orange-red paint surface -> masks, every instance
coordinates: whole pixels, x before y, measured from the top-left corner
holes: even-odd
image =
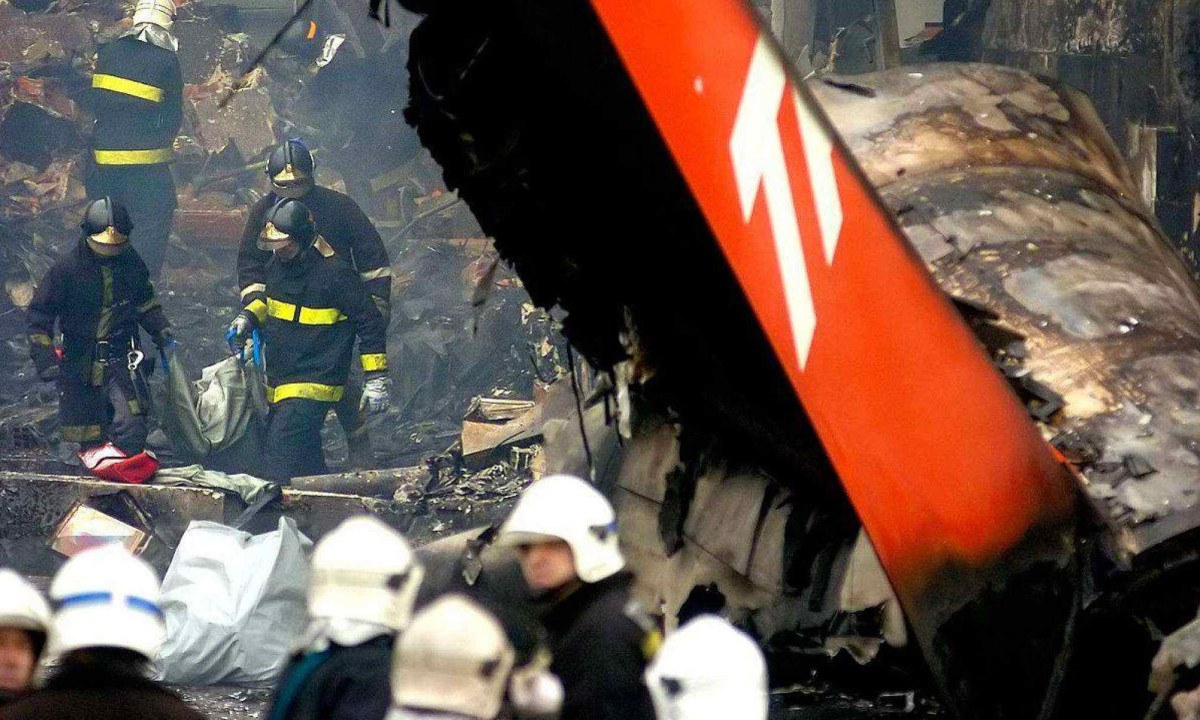
[[[802,131],[794,102],[781,102],[777,117],[816,320],[806,361],[800,362],[764,187],[759,189],[747,222],[743,213],[730,143],[754,54],[764,32],[740,0],[591,0],[719,242],[901,597],[920,591],[932,572],[949,560],[980,567],[995,560],[1035,525],[1069,519],[1075,496],[1074,482],[1049,451],[1026,413],[900,233],[839,142],[833,141],[831,161],[842,218],[831,263],[826,259],[804,143],[815,139],[811,120]],[[798,91],[801,107],[815,114],[818,134],[829,127],[806,90],[789,77],[788,97]]]

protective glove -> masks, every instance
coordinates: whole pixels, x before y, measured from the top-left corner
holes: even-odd
[[[230,324],[226,334],[226,340],[231,350],[235,354],[241,352],[247,340],[257,325],[257,320],[253,314],[247,310],[242,310]]]
[[[369,414],[378,414],[386,411],[389,406],[391,379],[385,374],[380,374],[366,379],[360,406],[360,411],[364,410]]]
[[[386,298],[376,295],[372,295],[371,297],[377,309],[383,317],[386,325],[390,325],[391,313],[390,301]]]
[[[58,380],[61,376],[61,366],[58,364],[53,364],[38,370],[38,377],[41,381],[48,382],[53,382]]]
[[[169,328],[164,328],[158,335],[153,338],[154,342],[159,349],[163,351],[172,351],[179,345],[179,341],[174,336],[172,332]]]

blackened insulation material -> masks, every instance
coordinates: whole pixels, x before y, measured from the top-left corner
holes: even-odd
[[[1157,52],[1162,45],[1166,17],[1160,8],[1174,4],[1185,6],[1189,3],[1162,3],[1156,0],[992,0],[983,30],[984,47],[1017,50],[1029,53],[1057,53],[1083,55],[1144,55]]]
[[[855,77],[856,82],[876,89],[873,99],[815,83],[814,91],[945,292],[998,314],[997,323],[1023,337],[1022,357],[996,359],[1018,364],[1017,372],[1062,397],[1065,406],[1042,424],[1046,436],[1060,436],[1093,447],[1092,461],[1081,465],[1087,491],[1114,528],[1122,550],[1132,556],[1200,524],[1200,298],[1183,265],[1132,190],[1126,172],[1086,101],[1078,93],[1023,72],[991,66],[942,64]],[[1128,472],[1128,457],[1136,457],[1136,473]]]
[[[428,16],[412,34],[409,66],[412,96],[408,117],[442,167],[448,187],[459,190],[506,261],[513,265],[537,305],[566,309],[565,334],[597,367],[609,368],[626,358],[620,339],[628,312],[640,341],[635,364],[653,369],[645,390],[657,406],[672,409],[768,466],[791,485],[828,488],[837,503],[845,503],[812,431],[716,243],[587,2],[552,2],[507,1],[447,3]]]

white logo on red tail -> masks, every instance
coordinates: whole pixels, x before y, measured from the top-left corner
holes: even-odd
[[[789,88],[786,75],[770,42],[760,37],[754,52],[730,141],[730,150],[744,221],[749,222],[761,187],[763,192],[781,274],[797,358],[801,369],[805,366],[815,331],[817,321],[791,183],[783,151],[784,141],[777,120],[787,92],[792,95],[802,137],[788,140],[802,143],[814,198],[824,257],[829,265],[833,261],[843,217],[832,161],[832,143],[797,93]]]

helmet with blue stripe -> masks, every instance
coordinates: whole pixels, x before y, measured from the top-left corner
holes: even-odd
[[[131,554],[119,544],[110,544],[80,553],[63,565],[51,584],[50,596],[54,611],[51,636],[51,652],[59,656],[83,648],[119,648],[133,651],[152,660],[165,638],[166,630],[163,612],[159,606],[160,582],[149,564]]]

